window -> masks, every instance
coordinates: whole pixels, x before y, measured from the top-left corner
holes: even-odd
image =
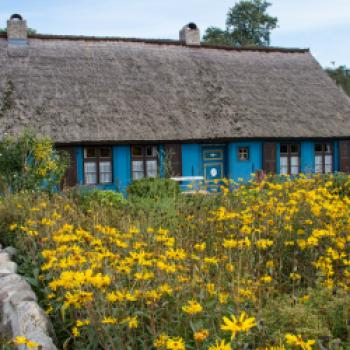
[[[84,174],[85,184],[88,185],[107,184],[112,183],[112,149],[109,147],[87,147],[84,151]]]
[[[241,161],[245,161],[249,159],[249,148],[247,147],[239,147],[238,152],[238,159]]]
[[[133,145],[132,148],[132,172],[133,180],[137,180],[146,177],[150,177],[154,178],[157,177],[158,171],[158,157],[157,146],[151,145]]]
[[[280,147],[280,174],[291,175],[296,175],[299,173],[300,163],[299,144],[281,144]]]
[[[332,144],[328,143],[323,143],[325,144],[315,144],[314,148],[315,152],[315,173],[319,173],[324,174],[331,173],[333,168],[333,149]]]

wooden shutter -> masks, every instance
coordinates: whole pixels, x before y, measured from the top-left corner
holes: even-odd
[[[339,141],[339,146],[340,166],[340,171],[346,173],[350,173],[350,140]]]
[[[275,174],[277,169],[276,170],[277,165],[276,160],[276,153],[277,155],[276,148],[276,144],[274,143],[264,143],[263,146],[263,170],[268,174]]]
[[[68,162],[66,172],[63,179],[61,184],[61,188],[66,187],[73,187],[77,185],[77,166],[75,148],[73,147],[57,147],[57,151],[64,152],[67,157],[68,155]]]
[[[165,147],[165,170],[166,176],[182,176],[182,149],[181,144],[166,144]]]

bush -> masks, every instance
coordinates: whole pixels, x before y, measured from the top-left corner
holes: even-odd
[[[101,190],[95,189],[93,190],[89,189],[79,188],[74,191],[74,195],[75,199],[80,206],[84,209],[90,209],[96,206],[103,206],[113,208],[119,208],[128,203],[120,192]]]
[[[127,191],[131,199],[135,198],[139,198],[158,199],[169,197],[174,197],[180,193],[180,189],[177,183],[173,180],[169,179],[151,178],[146,178],[148,179],[143,179],[135,181],[130,185],[128,186]]]
[[[0,144],[0,193],[7,191],[17,192],[25,190],[46,190],[52,192],[59,186],[66,169],[66,160],[64,155],[54,150],[52,142],[47,138],[40,138],[30,133],[26,132],[16,137],[5,137]]]

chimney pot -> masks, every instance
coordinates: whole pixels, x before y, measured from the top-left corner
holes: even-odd
[[[7,22],[7,37],[9,44],[18,45],[27,45],[27,24],[25,20],[23,19],[21,15],[17,14],[13,14]]]
[[[179,37],[180,37],[180,42],[181,42],[186,45],[191,46],[199,46],[200,44],[200,31],[196,24],[192,22],[186,25],[181,29]]]

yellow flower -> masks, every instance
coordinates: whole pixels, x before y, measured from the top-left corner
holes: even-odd
[[[234,265],[231,263],[227,263],[225,267],[228,272],[233,272],[234,270]]]
[[[285,338],[288,345],[297,346],[301,348],[299,349],[306,350],[312,350],[315,343],[315,340],[308,340],[304,341],[301,336],[302,335],[294,335],[289,333],[285,335]]]
[[[26,344],[27,340],[26,337],[22,336],[17,336],[14,340],[13,338],[13,343],[17,345],[19,345]]]
[[[221,340],[220,342],[218,341],[214,344],[209,347],[208,350],[232,350],[230,343],[226,343],[225,340]]]
[[[15,222],[13,225],[12,223],[9,227],[9,230],[12,231],[14,231],[18,226]]]
[[[117,323],[117,319],[113,317],[104,317],[101,322],[101,323],[106,324],[111,324],[113,325]]]
[[[223,317],[223,322],[225,323],[220,326],[223,331],[227,331],[231,332],[231,339],[235,338],[237,333],[240,332],[247,332],[252,328],[256,326],[255,318],[251,317],[247,318],[247,314],[243,311],[238,319],[233,315],[231,315],[231,320],[227,317]]]
[[[181,337],[175,337],[173,338],[169,338],[166,343],[166,349],[169,350],[184,350],[186,349],[184,341]]]
[[[182,306],[182,308],[183,312],[187,313],[191,315],[196,314],[202,312],[203,308],[202,307],[197,301],[193,300],[189,300],[187,303],[187,305]]]
[[[262,276],[260,280],[262,283],[270,283],[272,281],[272,277],[268,275],[264,276]]]
[[[207,290],[210,295],[215,295],[216,293],[215,288],[215,284],[211,283],[208,283],[207,286]]]
[[[198,251],[204,251],[206,248],[206,243],[204,242],[202,243],[198,243],[194,245],[194,249]]]
[[[229,294],[227,293],[219,293],[218,298],[218,299],[221,305],[222,304],[226,304],[228,300],[229,296]]]
[[[128,326],[130,329],[137,328],[138,326],[138,321],[136,316],[132,317],[130,317],[128,321]]]
[[[297,273],[290,273],[289,278],[293,281],[297,281],[301,279],[301,275]]]
[[[35,349],[39,347],[40,345],[39,343],[32,341],[28,340],[26,344],[29,349],[34,349],[35,347]]]
[[[72,333],[74,337],[78,337],[80,334],[80,333],[77,327],[73,327],[72,329]]]
[[[169,338],[169,336],[165,334],[161,334],[154,342],[155,343],[153,343],[156,349],[160,349],[164,347],[166,347],[167,342]]]
[[[90,324],[90,320],[77,320],[76,325],[77,327],[81,327],[86,326]]]
[[[193,337],[196,342],[203,342],[209,335],[209,331],[207,329],[203,329],[201,330],[200,330],[194,333]]]

